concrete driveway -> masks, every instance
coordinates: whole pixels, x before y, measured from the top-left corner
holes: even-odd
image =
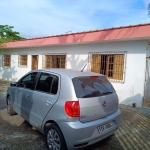
[[[150,111],[147,109],[140,109],[128,107],[124,106],[125,105],[120,105],[120,107],[122,114],[122,119],[120,128],[117,130],[113,136],[84,149],[85,150],[149,150],[150,148]],[[46,150],[45,143],[44,144],[45,137],[38,131],[18,115],[12,116],[8,116],[7,114],[5,102],[4,98],[4,94],[9,83],[5,83],[3,88],[4,89],[0,91],[0,142],[0,150],[25,150],[29,149],[34,150]],[[0,87],[2,87],[2,82],[0,82]]]

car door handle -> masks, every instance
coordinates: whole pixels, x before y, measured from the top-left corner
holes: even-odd
[[[30,96],[27,94],[25,94],[26,98],[28,98]]]
[[[48,99],[48,101],[46,101],[46,105],[52,105],[52,101],[51,103]]]

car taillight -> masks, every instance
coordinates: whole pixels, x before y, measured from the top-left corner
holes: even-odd
[[[79,117],[80,115],[80,110],[79,101],[66,101],[65,106],[65,110],[67,115],[71,117]]]

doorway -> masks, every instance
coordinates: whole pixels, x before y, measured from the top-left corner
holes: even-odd
[[[34,70],[38,69],[38,55],[32,55],[31,65],[31,69]]]

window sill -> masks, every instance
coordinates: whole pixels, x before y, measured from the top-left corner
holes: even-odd
[[[125,81],[124,80],[120,80],[108,78],[109,81],[115,83],[122,83],[122,85]]]
[[[20,65],[17,67],[24,68],[28,68],[28,66],[24,66]]]
[[[9,66],[3,66],[2,68],[8,69],[12,68]]]

